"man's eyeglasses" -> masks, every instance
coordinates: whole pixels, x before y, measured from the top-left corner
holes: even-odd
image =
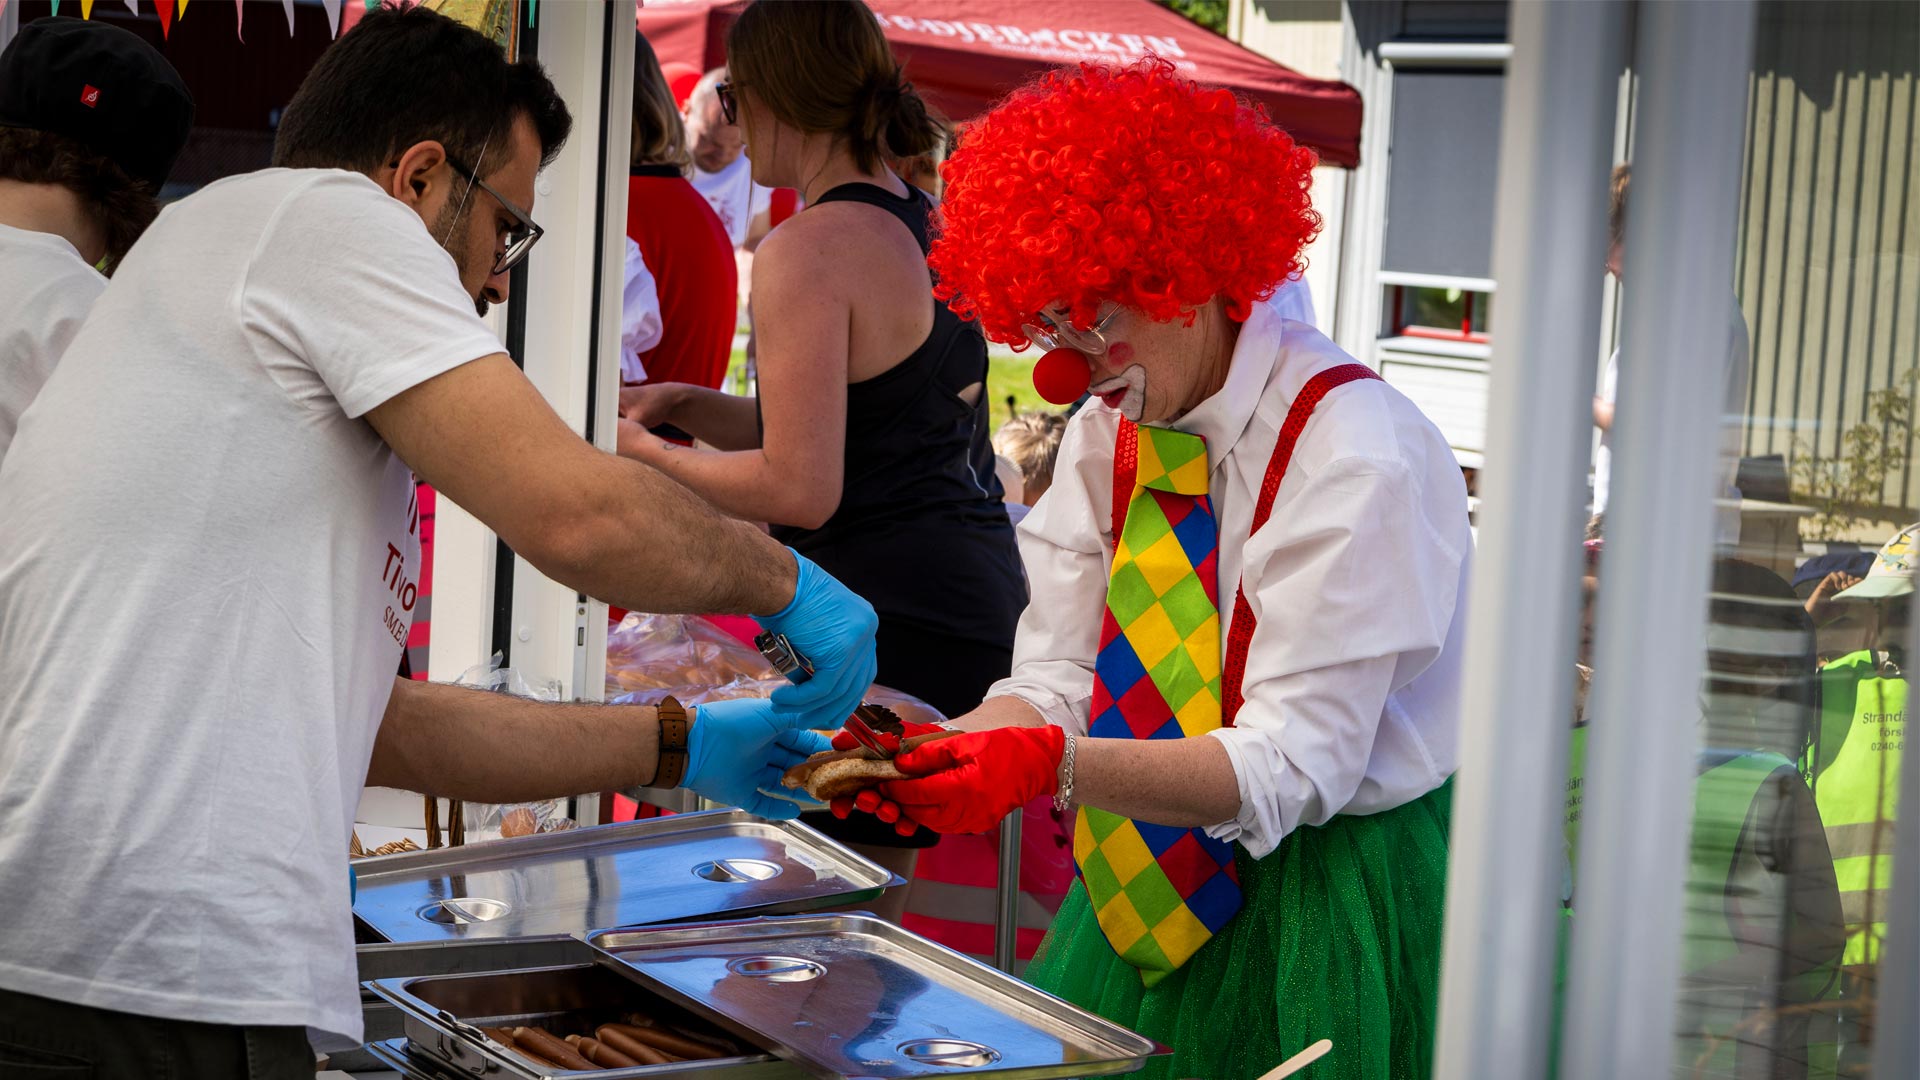
[[[730,81],[722,81],[715,86],[715,91],[725,123],[729,125],[737,124],[738,110],[738,103],[734,88]]]
[[[544,233],[544,229],[535,222],[528,213],[504,197],[478,177],[474,171],[449,156],[447,160],[449,166],[475,186],[492,196],[516,222],[508,231],[504,248],[498,254],[489,276],[506,273],[522,262]]]
[[[1109,347],[1105,334],[1121,311],[1120,305],[1109,302],[1094,324],[1085,330],[1074,327],[1065,317],[1056,317],[1043,311],[1036,314],[1034,322],[1023,325],[1022,330],[1034,344],[1046,350],[1064,347],[1071,348],[1090,356],[1106,355]]]

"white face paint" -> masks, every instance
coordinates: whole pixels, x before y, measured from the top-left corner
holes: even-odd
[[[1145,405],[1146,369],[1138,363],[1134,363],[1117,376],[1090,387],[1090,393],[1099,398],[1110,407],[1121,413],[1125,418],[1136,423],[1140,422]]]

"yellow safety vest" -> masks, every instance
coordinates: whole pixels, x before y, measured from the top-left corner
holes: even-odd
[[[1906,721],[1907,684],[1903,677],[1884,673],[1874,652],[1862,651],[1838,658],[1821,670],[1821,725],[1802,768],[1813,791],[1832,857],[1848,937],[1841,964],[1860,965],[1876,963],[1884,940],[1895,837],[1894,824],[1901,755]]]

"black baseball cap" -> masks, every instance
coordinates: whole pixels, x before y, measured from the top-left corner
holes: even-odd
[[[0,55],[0,126],[33,129],[73,139],[118,164],[133,178],[150,183],[156,192],[166,180],[188,136],[194,112],[193,98],[176,70],[159,52],[133,33],[105,23],[49,16],[23,26]]]

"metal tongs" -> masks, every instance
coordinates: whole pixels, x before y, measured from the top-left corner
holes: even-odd
[[[848,717],[843,726],[865,750],[880,760],[893,760],[899,752],[899,736],[894,736],[892,745],[860,715],[864,710],[881,708],[876,706],[864,706]]]

